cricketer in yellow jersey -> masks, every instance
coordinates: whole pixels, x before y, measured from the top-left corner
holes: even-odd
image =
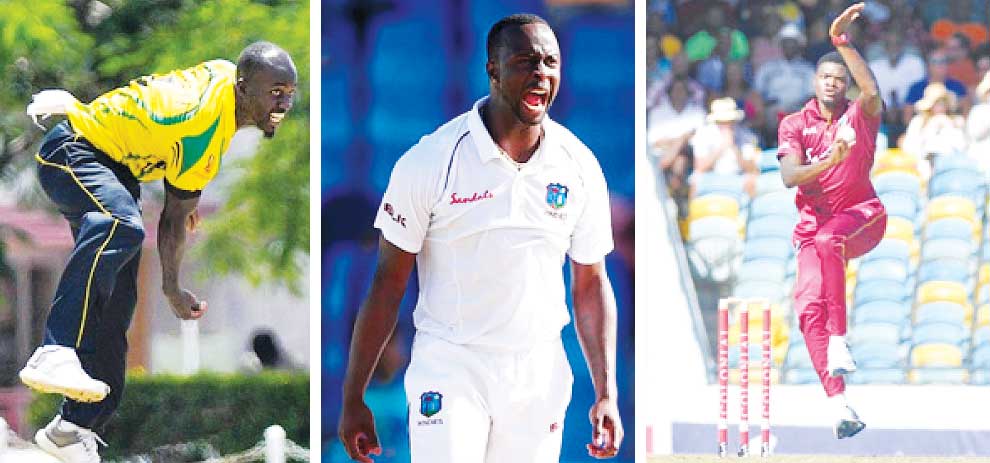
[[[202,189],[216,175],[236,129],[255,126],[270,138],[291,106],[298,79],[292,57],[273,43],[256,42],[243,49],[236,64],[218,59],[166,74],[141,77],[84,105],[65,91],[43,91],[28,108],[29,115],[65,114],[68,120],[57,124],[44,138],[37,156],[40,185],[69,222],[75,243],[57,288],[46,326],[44,341],[20,372],[21,381],[35,390],[65,395],[59,415],[35,435],[39,447],[66,463],[99,463],[97,435],[119,405],[124,387],[127,330],[135,308],[138,261],[145,232],[140,209],[140,183],[164,178],[165,202],[158,226],[158,247],[162,268],[162,289],[176,317],[188,320],[200,319],[208,305],[178,283],[187,227],[195,227],[195,211]]]

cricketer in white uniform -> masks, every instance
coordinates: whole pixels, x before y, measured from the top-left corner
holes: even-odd
[[[362,399],[372,372],[396,322],[398,306],[414,263],[419,267],[420,294],[413,316],[417,332],[405,381],[412,463],[460,463],[559,462],[563,422],[573,379],[560,338],[560,331],[569,321],[562,267],[566,255],[571,259],[575,323],[595,387],[596,399],[589,414],[595,431],[587,451],[596,458],[614,457],[623,437],[615,386],[615,299],[602,260],[613,249],[607,188],[602,171],[593,153],[568,130],[545,116],[558,90],[561,61],[557,40],[545,20],[533,15],[511,15],[494,24],[488,36],[490,95],[413,146],[396,164],[374,225],[382,233],[378,265],[371,289],[356,321],[344,389],[339,434],[350,456],[357,461],[371,462],[369,455],[381,453],[371,412]]]

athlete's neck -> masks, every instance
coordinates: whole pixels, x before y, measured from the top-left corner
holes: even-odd
[[[490,97],[480,106],[480,115],[483,122],[494,143],[516,162],[527,162],[537,150],[543,130],[541,125],[529,125],[518,120],[511,108],[501,105],[495,97]]]
[[[250,119],[247,108],[244,107],[243,98],[239,98],[235,90],[235,122],[237,129],[255,124]]]
[[[816,99],[821,116],[827,120],[831,121],[837,109],[844,105],[844,101],[828,104],[819,99]]]

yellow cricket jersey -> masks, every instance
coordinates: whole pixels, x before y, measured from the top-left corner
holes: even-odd
[[[236,128],[234,87],[236,79],[236,66],[227,60],[212,60],[185,70],[179,70],[163,75],[150,75],[133,80],[127,86],[110,91],[88,104],[77,103],[68,109],[67,115],[74,131],[110,157],[128,167],[138,181],[145,182],[164,178],[171,185],[181,190],[200,191],[216,175],[223,154],[228,148]]]

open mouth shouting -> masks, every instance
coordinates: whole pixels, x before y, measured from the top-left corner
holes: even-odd
[[[529,89],[523,96],[522,101],[522,109],[529,114],[531,119],[539,120],[546,112],[549,101],[549,94],[548,90],[540,88]]]

